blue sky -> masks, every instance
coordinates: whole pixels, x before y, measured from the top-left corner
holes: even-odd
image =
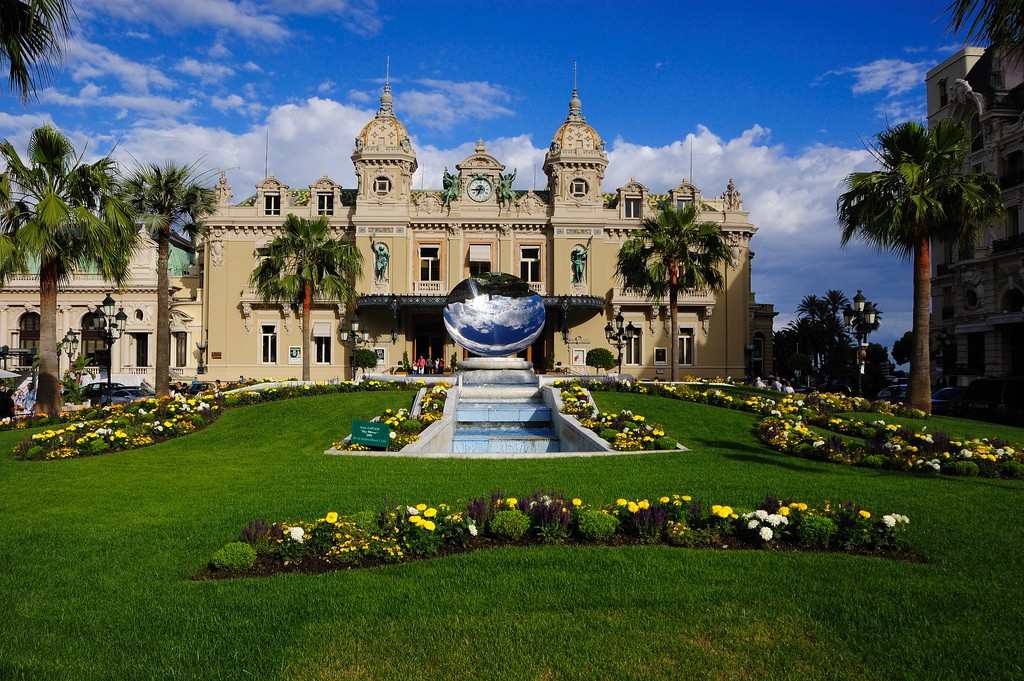
[[[5,92],[0,98],[0,133],[22,150],[30,130],[47,121],[62,129],[92,156],[114,151],[124,161],[198,160],[208,169],[226,169],[237,201],[249,195],[263,174],[269,133],[269,169],[293,188],[305,187],[325,172],[347,188],[355,185],[350,157],[354,135],[376,113],[388,56],[395,111],[410,132],[420,165],[414,186],[440,187],[442,170],[468,155],[478,136],[499,160],[518,171],[516,188],[544,185],[540,165],[552,135],[566,116],[575,74],[585,117],[608,144],[610,163],[603,190],[612,191],[634,177],[658,194],[689,178],[708,196],[718,196],[733,177],[756,227],[753,284],[758,301],[776,304],[778,329],[791,320],[802,297],[836,287],[852,297],[859,288],[884,312],[882,327],[871,339],[889,345],[910,328],[911,272],[909,264],[854,244],[841,251],[833,213],[844,176],[873,166],[863,145],[888,124],[925,117],[924,74],[963,45],[946,31],[945,1],[691,2],[375,2],[371,0],[76,0],[76,36],[53,82],[25,107]]]

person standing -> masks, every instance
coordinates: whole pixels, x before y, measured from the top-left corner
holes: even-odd
[[[14,401],[8,387],[4,386],[0,388],[0,419],[12,419],[14,416]]]

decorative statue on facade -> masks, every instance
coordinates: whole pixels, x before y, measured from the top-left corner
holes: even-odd
[[[450,208],[450,204],[452,200],[458,198],[461,188],[460,174],[453,175],[449,173],[447,167],[445,167],[443,176],[442,189],[440,193],[440,197],[443,205]]]
[[[586,247],[576,244],[570,252],[571,268],[571,283],[575,285],[579,285],[584,283],[588,256],[590,247],[592,240],[592,236],[587,242]]]
[[[510,173],[498,176],[500,177],[498,188],[498,201],[500,205],[504,205],[509,210],[514,206],[515,200],[515,191],[511,188],[517,173],[517,168]]]
[[[388,248],[385,243],[375,242],[371,235],[371,249],[374,253],[375,257],[374,264],[374,273],[375,281],[379,283],[387,280],[387,273],[390,256]]]

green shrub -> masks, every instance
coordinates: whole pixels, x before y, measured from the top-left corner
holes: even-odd
[[[1014,460],[1004,461],[1001,467],[1001,474],[1003,477],[1014,478],[1024,477],[1024,464]]]
[[[678,443],[674,438],[667,436],[658,437],[655,444],[656,449],[663,450],[669,450],[676,449]]]
[[[977,477],[979,474],[979,466],[975,463],[971,461],[956,461],[949,466],[947,472],[952,475],[963,477]]]
[[[241,572],[252,568],[256,560],[256,549],[250,544],[243,542],[230,542],[213,554],[210,564],[214,570],[221,571]]]
[[[413,419],[405,419],[399,426],[399,430],[409,433],[419,433],[423,427],[421,422]]]
[[[604,541],[613,536],[619,525],[619,520],[614,516],[602,510],[590,509],[583,509],[577,513],[576,520],[578,531],[581,537],[590,541]]]
[[[885,463],[885,457],[875,454],[877,455],[870,455],[864,459],[864,465],[867,467],[874,468],[878,469],[883,467]]]
[[[44,449],[42,446],[36,445],[27,450],[24,456],[25,460],[36,460],[44,458]]]
[[[88,444],[88,448],[92,454],[99,454],[108,451],[110,448],[109,444],[106,440],[100,439],[95,439]]]
[[[619,431],[611,428],[606,428],[601,430],[600,435],[601,438],[609,442],[614,442]]]
[[[524,513],[516,509],[507,509],[509,510],[500,511],[490,520],[490,531],[496,536],[516,541],[522,538],[528,532],[530,525],[530,518]]]
[[[715,527],[691,528],[681,522],[670,522],[665,530],[668,543],[675,546],[688,547],[708,546],[721,542],[721,536]]]
[[[827,547],[838,531],[838,525],[830,518],[819,515],[807,515],[802,518],[797,527],[797,536],[801,544],[813,547]]]

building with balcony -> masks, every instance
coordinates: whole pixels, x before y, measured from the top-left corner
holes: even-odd
[[[482,142],[441,178],[441,189],[413,189],[412,177],[418,166],[410,136],[395,114],[389,85],[385,85],[378,112],[356,137],[351,155],[358,186],[345,189],[326,175],[298,190],[271,174],[257,184],[255,194],[237,203],[224,173],[216,186],[218,210],[206,220],[208,232],[196,251],[196,264],[175,279],[172,309],[172,371],[189,378],[203,362],[209,379],[233,380],[241,376],[279,379],[299,376],[303,353],[310,353],[313,380],[348,378],[355,347],[371,347],[379,357],[378,371],[389,372],[420,358],[461,359],[465,354],[447,334],[441,316],[447,293],[469,275],[499,271],[519,275],[544,301],[548,321],[539,339],[521,354],[540,371],[594,373],[584,365],[587,351],[599,347],[615,350],[606,339],[605,327],[618,317],[640,331],[623,346],[623,371],[647,379],[669,379],[669,344],[677,344],[678,375],[742,378],[749,370],[764,376],[772,371],[772,306],[755,302],[750,283],[752,225],[732,181],[720,195],[708,198],[686,180],[660,194],[634,179],[611,191],[602,186],[609,160],[604,141],[583,116],[581,102],[574,89],[566,119],[555,130],[542,167],[547,180],[544,190],[513,190],[515,172],[489,153]],[[678,302],[678,328],[671,328],[668,302],[625,293],[614,275],[618,249],[642,222],[665,204],[699,206],[702,219],[720,224],[734,253],[723,292],[681,291]],[[306,217],[327,216],[335,237],[352,241],[364,256],[364,272],[355,284],[359,295],[355,308],[326,300],[313,303],[310,347],[303,347],[299,313],[292,305],[266,304],[249,284],[258,248],[275,238],[288,214]],[[115,345],[114,373],[138,368],[156,354],[150,325],[155,317],[155,273],[141,266],[132,286],[116,294],[129,316],[128,342]],[[99,302],[106,290],[99,281],[88,287],[77,280],[59,298],[68,328],[85,329],[91,309],[73,301]],[[26,338],[14,334],[25,312],[8,307],[0,332],[15,345]],[[200,341],[208,343],[204,357],[195,349]],[[359,333],[348,333],[357,317]]]
[[[999,178],[1006,210],[1005,222],[981,226],[981,237],[972,251],[956,252],[949,246],[936,244],[932,251],[931,291],[933,308],[931,328],[935,378],[962,384],[981,376],[1024,376],[1024,236],[1021,232],[1021,209],[1024,202],[1024,58],[998,50],[967,47],[959,51],[926,74],[928,116],[930,125],[950,116],[962,120],[972,133],[971,149],[963,170],[971,172],[991,172]]]

